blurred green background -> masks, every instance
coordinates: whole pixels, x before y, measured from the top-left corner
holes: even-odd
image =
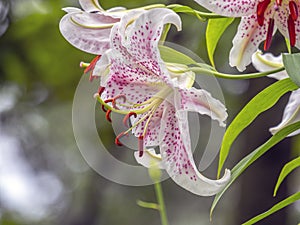
[[[51,225],[112,225],[139,224],[156,225],[161,223],[157,211],[143,209],[136,205],[136,200],[155,201],[153,186],[129,187],[114,183],[103,178],[90,168],[78,150],[72,130],[72,103],[74,92],[83,72],[79,65],[80,61],[90,61],[94,56],[81,52],[70,45],[60,34],[58,24],[64,13],[61,8],[68,6],[80,7],[76,0],[15,0],[10,2],[9,18],[10,22],[8,30],[0,39],[0,225],[32,225],[36,224]],[[209,209],[213,198],[199,197],[183,190],[170,180],[164,181],[162,185],[165,195],[168,215],[171,225],[204,225],[208,224],[229,225],[240,224],[255,215],[265,210],[285,197],[299,190],[299,175],[292,174],[282,186],[277,197],[272,197],[273,189],[281,167],[299,152],[300,139],[286,140],[272,150],[246,171],[227,193],[219,204],[211,222],[209,222]],[[267,129],[281,120],[281,113],[288,96],[284,96],[275,107],[258,118],[241,136],[234,146],[226,167],[230,168],[249,152],[264,142],[270,135]],[[222,86],[231,120],[248,100],[274,80],[266,78],[250,81],[235,81],[219,80]],[[178,33],[172,30],[167,40],[189,48],[197,54],[208,63],[205,47],[205,24],[190,16],[182,15],[184,32]],[[224,72],[237,72],[228,66],[228,54],[238,22],[237,20],[225,33],[219,44],[215,58],[217,68]],[[300,204],[296,203],[258,224],[289,225],[300,223]],[[171,4],[175,3],[188,5],[202,9],[192,1],[176,1],[102,0],[101,5],[106,9],[115,6],[123,6],[130,8],[156,3]],[[104,120],[99,120],[106,134],[107,142],[113,144],[113,134],[108,123]],[[284,49],[281,35],[277,35],[272,45],[272,51],[277,52]],[[206,173],[213,178],[216,172],[216,161]],[[250,66],[248,72],[255,71]]]

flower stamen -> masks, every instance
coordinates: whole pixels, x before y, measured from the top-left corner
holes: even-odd
[[[121,143],[119,139],[125,135],[127,134],[123,132],[121,132],[115,139],[115,144],[119,146],[123,146],[123,144]]]
[[[288,23],[288,30],[289,34],[290,44],[292,47],[295,46],[296,40],[295,23],[295,22],[292,17],[292,15],[289,15],[287,23]]]
[[[269,21],[267,33],[267,35],[264,45],[264,49],[265,51],[269,49],[271,45],[272,38],[274,27],[274,19],[272,18],[270,18]]]
[[[136,118],[137,116],[138,115],[134,112],[130,112],[124,117],[123,122],[124,125],[129,128],[131,126],[127,123],[130,117],[133,116]]]
[[[297,5],[294,1],[290,1],[289,3],[289,7],[291,18],[294,20],[292,21],[296,21],[298,17],[298,9]]]
[[[144,136],[142,135],[138,137],[138,145],[139,157],[142,157],[144,152]]]
[[[264,20],[264,15],[267,8],[271,0],[265,0],[263,1],[258,3],[257,8],[257,20],[259,25],[262,26],[263,26]]]
[[[106,118],[109,122],[113,122],[112,121],[110,117],[112,111],[111,110],[107,110],[106,114]]]

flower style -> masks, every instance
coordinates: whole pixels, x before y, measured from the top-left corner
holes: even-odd
[[[281,123],[275,127],[271,128],[270,127],[270,132],[273,134],[277,133],[278,131],[291,124],[300,121],[300,88],[291,93],[291,95],[287,104],[284,111]],[[255,68],[260,71],[266,71],[278,68],[283,66],[282,58],[281,55],[280,55],[276,57],[269,53],[263,55],[260,51],[255,52],[252,57],[252,62]],[[279,80],[283,79],[288,78],[286,71],[282,72],[278,73],[268,76]],[[300,134],[300,130],[297,130],[289,135],[289,136],[293,136],[299,134]]]
[[[231,50],[229,60],[231,66],[236,66],[239,71],[245,70],[247,65],[251,64],[251,55],[257,50],[260,43],[265,39],[264,50],[267,50],[271,44],[272,37],[277,27],[280,32],[287,38],[289,38],[291,46],[295,46],[300,48],[299,32],[300,30],[300,21],[298,17],[300,6],[300,0],[221,0],[194,0],[213,12],[230,17],[242,17],[238,29],[237,33],[233,40],[233,46]]]
[[[145,166],[158,162],[157,166],[165,169],[175,182],[195,194],[207,196],[219,192],[230,179],[230,171],[226,169],[224,177],[218,180],[211,180],[203,176],[197,169],[193,160],[189,130],[187,122],[187,112],[192,111],[207,115],[216,120],[223,126],[227,116],[226,110],[223,104],[211,96],[207,91],[191,87],[194,81],[194,73],[187,70],[187,66],[164,63],[159,53],[158,44],[165,24],[174,24],[179,31],[181,27],[181,21],[179,16],[168,8],[145,10],[133,23],[129,15],[125,15],[120,22],[114,25],[111,32],[111,49],[106,52],[97,63],[95,74],[101,75],[101,87],[95,96],[102,105],[109,121],[111,112],[125,114],[124,123],[129,129],[116,136],[116,145],[122,145],[122,137],[131,132],[138,138],[139,150],[135,154],[138,162]],[[153,147],[158,145],[161,154],[156,154]]]

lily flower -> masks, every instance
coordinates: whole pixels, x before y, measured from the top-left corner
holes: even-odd
[[[264,50],[268,50],[271,44],[272,37],[277,28],[285,37],[289,39],[291,45],[300,48],[299,32],[300,30],[300,21],[298,17],[300,6],[300,0],[217,0],[195,0],[197,3],[210,10],[221,15],[231,17],[241,17],[241,21],[239,25],[237,33],[233,40],[233,46],[230,52],[229,60],[231,66],[236,66],[239,71],[245,70],[247,65],[251,64],[251,55],[257,50],[260,43],[265,39]]]
[[[97,74],[101,75],[101,87],[95,96],[106,112],[106,119],[111,120],[110,116],[111,112],[124,114],[124,124],[129,128],[117,136],[115,141],[117,145],[122,145],[122,137],[132,132],[138,139],[139,150],[135,155],[139,163],[146,166],[156,162],[158,167],[164,168],[173,180],[179,185],[193,193],[206,196],[217,194],[230,179],[230,171],[226,170],[224,176],[218,180],[212,180],[205,177],[198,171],[193,159],[187,116],[188,111],[192,111],[209,116],[223,126],[227,116],[225,106],[219,101],[215,99],[206,91],[192,87],[194,80],[194,73],[187,70],[187,66],[165,63],[161,58],[158,46],[165,24],[174,24],[179,31],[181,27],[181,21],[179,16],[171,10],[164,8],[159,8],[143,12],[133,23],[129,15],[125,15],[120,22],[114,25],[111,32],[111,49],[106,52],[97,63]],[[156,154],[153,147],[159,146],[160,154]]]
[[[275,126],[277,127],[270,128],[270,131],[273,135],[285,127],[293,123],[300,121],[300,88],[291,93],[289,100],[285,108],[283,115],[282,120],[279,125]],[[257,70],[262,72],[278,68],[283,66],[282,58],[281,55],[277,56],[273,56],[273,55],[269,53],[263,54],[259,51],[257,51],[252,57],[252,62],[254,66]],[[284,71],[279,73],[278,73],[268,76],[279,80],[283,79],[288,78],[288,74]],[[297,130],[289,135],[289,136],[293,136],[299,134],[300,134],[300,130]]]

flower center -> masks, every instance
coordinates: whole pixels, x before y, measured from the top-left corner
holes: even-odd
[[[287,25],[289,34],[290,44],[292,46],[294,46],[296,42],[295,22],[298,18],[298,8],[297,3],[293,0],[289,0],[288,3],[288,14]],[[280,7],[283,7],[282,0],[273,0],[274,4],[274,12],[272,16],[269,20],[268,22],[268,26],[266,39],[264,45],[264,50],[268,50],[271,44],[274,28],[274,14],[278,11]],[[271,0],[263,0],[258,3],[257,8],[257,19],[259,26],[263,26],[265,18],[266,11],[271,4]]]
[[[143,155],[143,148],[144,138],[147,132],[151,119],[158,108],[167,97],[172,91],[172,88],[166,85],[161,88],[161,90],[152,97],[145,101],[141,103],[133,103],[127,100],[125,95],[118,95],[113,98],[102,100],[101,95],[105,89],[104,87],[99,88],[98,92],[94,96],[102,106],[102,108],[106,113],[106,118],[109,122],[113,122],[112,121],[110,116],[111,112],[114,112],[125,115],[123,121],[124,125],[129,128],[125,131],[120,133],[115,139],[115,144],[120,146],[123,144],[120,140],[123,136],[127,135],[135,128],[140,125],[143,126],[143,132],[138,138],[139,153],[140,157]],[[136,119],[139,114],[139,119],[135,120],[133,124],[130,123],[130,119],[133,115]]]

